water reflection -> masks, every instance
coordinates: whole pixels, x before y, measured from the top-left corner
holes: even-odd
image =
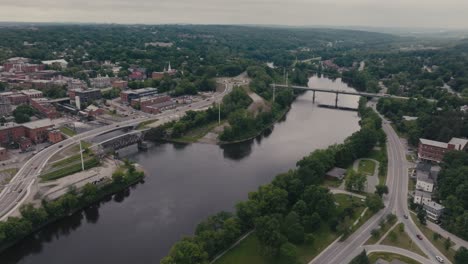
[[[0,263],[18,263],[22,264],[37,263],[59,264],[104,263],[123,264],[136,262],[141,263],[157,263],[170,249],[174,242],[185,236],[193,234],[197,224],[208,216],[222,210],[232,210],[237,201],[246,199],[248,193],[271,181],[275,175],[293,168],[298,160],[315,149],[341,142],[358,129],[358,117],[355,112],[341,111],[316,107],[312,102],[312,93],[308,92],[299,96],[284,119],[262,135],[252,140],[239,144],[220,147],[215,145],[203,144],[156,144],[146,152],[137,152],[136,145],[120,151],[122,157],[126,157],[142,165],[146,172],[145,184],[140,184],[115,195],[107,197],[100,203],[55,223],[47,227],[40,232],[27,238],[1,255]],[[323,78],[313,77],[309,85],[334,89],[346,89],[346,85],[337,80],[333,81]],[[357,97],[340,96],[340,103],[357,106]],[[317,100],[321,103],[333,102],[335,96],[321,93]]]

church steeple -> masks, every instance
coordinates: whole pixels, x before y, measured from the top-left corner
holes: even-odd
[[[171,63],[169,61],[168,70],[170,73],[172,71],[171,67]]]

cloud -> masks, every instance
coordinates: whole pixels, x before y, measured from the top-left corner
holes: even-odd
[[[197,0],[81,0],[0,0],[0,19],[6,21],[69,22],[101,22],[158,24],[159,23],[191,23],[214,24],[273,24],[296,25],[324,25],[347,26],[351,25],[401,27],[466,27],[468,23],[468,17],[465,12],[468,8],[468,1],[462,0],[447,0],[443,1],[429,0],[313,0]]]

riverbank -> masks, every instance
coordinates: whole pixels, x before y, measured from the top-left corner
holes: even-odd
[[[37,208],[30,204],[26,204],[20,208],[21,217],[10,217],[4,222],[0,222],[0,253],[16,244],[27,237],[35,234],[45,227],[58,221],[63,218],[74,214],[79,211],[103,200],[104,198],[119,192],[142,181],[145,175],[143,171],[138,169],[132,164],[127,163],[114,172],[111,182],[104,183],[100,186],[88,183],[79,191],[71,188],[68,193],[55,200],[49,201],[43,200],[41,205]],[[113,176],[118,172],[122,173],[122,178],[118,180]],[[20,226],[22,230],[14,230]]]
[[[217,143],[220,145],[229,145],[241,143],[251,140],[263,134],[266,130],[270,129],[279,121],[284,118],[290,109],[290,107],[287,107],[287,108],[283,110],[279,116],[272,122],[268,125],[259,130],[258,132],[251,136],[249,136],[245,138],[233,141],[221,141]]]

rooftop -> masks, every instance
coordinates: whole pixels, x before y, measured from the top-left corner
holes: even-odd
[[[433,201],[429,202],[423,205],[426,207],[428,207],[435,210],[443,210],[445,207],[442,205]]]
[[[426,192],[418,190],[415,191],[415,196],[420,196],[426,198],[432,198],[432,197],[431,193]]]
[[[40,119],[40,120],[28,122],[21,125],[30,129],[43,128],[41,127],[53,126],[53,124],[51,120],[49,119]]]
[[[416,173],[416,177],[418,181],[422,181],[433,184],[434,182],[432,178],[430,177],[430,173],[426,171],[417,170]]]
[[[442,148],[448,148],[448,144],[447,143],[431,140],[421,138],[420,141],[421,144],[437,147]]]
[[[326,173],[326,176],[337,178],[341,180],[342,178],[343,180],[344,175],[346,172],[346,170],[342,168],[334,167],[334,168]]]
[[[466,147],[468,143],[468,139],[456,138],[452,138],[449,142],[448,144],[452,144],[455,145],[457,150],[462,150]]]

